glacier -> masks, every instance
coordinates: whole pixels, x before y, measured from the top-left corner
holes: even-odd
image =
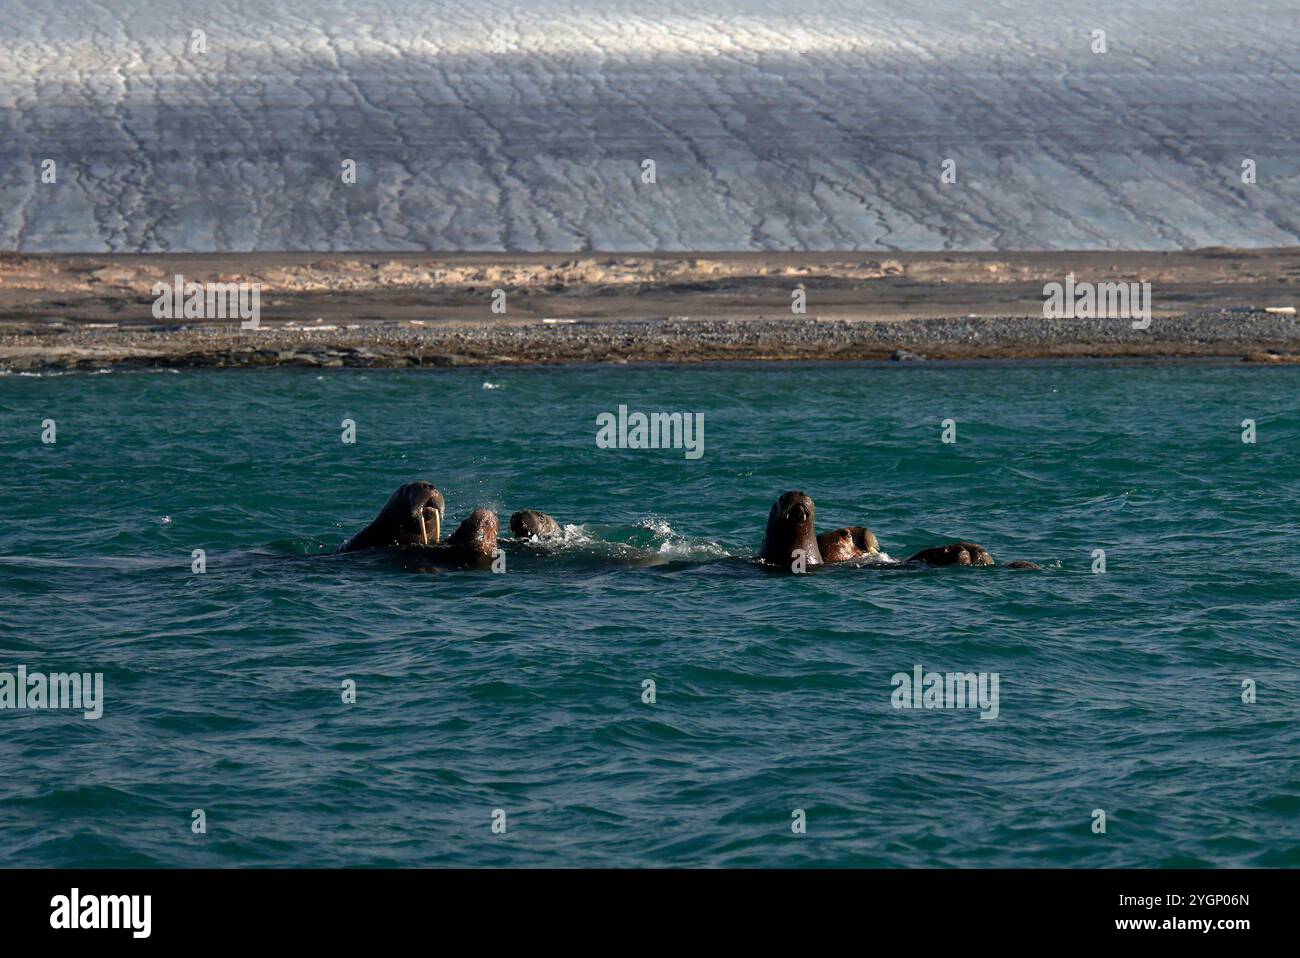
[[[19,252],[394,251],[667,251],[1145,249],[1288,245],[1300,242],[1300,73],[1300,14],[1292,0],[1102,0],[1088,5],[1044,0],[804,0],[441,2],[410,0],[0,0],[0,249]],[[355,183],[344,182],[345,161],[355,163]]]

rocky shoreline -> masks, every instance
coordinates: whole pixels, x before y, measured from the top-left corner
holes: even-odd
[[[1002,360],[1055,358],[1235,357],[1260,362],[1300,362],[1300,319],[1258,311],[1223,311],[1156,319],[1149,330],[1133,330],[1129,323],[1112,320],[1050,320],[1020,317],[921,319],[892,323],[794,318],[779,320],[594,321],[565,323],[453,324],[430,327],[377,323],[325,328],[266,326],[253,331],[231,326],[68,328],[0,334],[0,370],[31,371],[145,367],[422,367],[657,362],[872,360]]]
[[[907,253],[882,258],[849,253],[574,256],[554,254],[271,254],[68,256],[0,255],[0,370],[27,371],[147,367],[420,367],[657,362],[690,363],[725,361],[1115,359],[1226,357],[1273,363],[1300,359],[1300,321],[1294,311],[1300,277],[1300,248],[1152,253]],[[156,319],[152,289],[178,275],[199,283],[254,283],[261,292],[259,329],[241,329],[238,321]],[[1136,330],[1128,319],[1044,319],[1044,285],[1074,275],[1100,283],[1150,283],[1151,325]],[[806,296],[806,314],[791,312],[796,290]],[[494,294],[509,302],[504,314],[490,308]]]

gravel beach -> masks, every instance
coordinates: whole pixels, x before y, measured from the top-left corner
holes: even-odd
[[[137,367],[400,367],[585,363],[822,360],[947,360],[1069,358],[1232,357],[1266,363],[1300,359],[1300,322],[1292,306],[1300,273],[1300,249],[1270,250],[1155,253],[898,254],[884,259],[850,254],[729,254],[612,256],[392,255],[225,254],[218,256],[0,256],[0,369],[16,371]],[[153,315],[154,285],[181,275],[191,282],[248,282],[260,287],[260,327],[241,330],[238,321],[160,320]],[[1044,286],[1069,274],[1082,281],[1151,283],[1150,327],[1136,330],[1129,318],[1044,319]],[[494,313],[490,306],[495,290],[504,293],[505,313]],[[807,312],[795,313],[790,306],[802,292]]]

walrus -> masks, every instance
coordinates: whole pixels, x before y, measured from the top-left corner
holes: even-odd
[[[510,519],[509,526],[512,533],[516,538],[537,538],[562,535],[562,530],[558,522],[546,513],[530,509],[515,512]]]
[[[444,495],[430,483],[422,480],[403,484],[395,490],[373,521],[338,547],[336,552],[342,553],[379,548],[437,545],[441,539],[441,521],[445,511]]]
[[[437,572],[449,569],[469,567],[486,567],[492,563],[497,550],[499,526],[496,514],[488,509],[480,508],[474,510],[444,542],[436,545],[418,546],[395,553],[402,565],[409,570],[424,572]]]
[[[982,566],[991,566],[999,564],[981,545],[969,542],[961,542],[922,550],[908,558],[908,562],[920,562],[933,566],[965,565]],[[1011,570],[1033,570],[1042,571],[1041,566],[1026,560],[1015,560],[1001,565]]]
[[[781,495],[771,508],[759,554],[763,562],[793,571],[797,559],[796,552],[801,552],[804,566],[821,565],[823,561],[814,529],[815,507],[812,498],[802,491],[788,491]]]
[[[817,543],[824,562],[831,563],[866,557],[880,552],[878,541],[874,533],[865,527],[847,527],[817,535]]]
[[[433,546],[420,551],[440,560],[449,559],[458,563],[479,564],[492,560],[497,545],[499,522],[497,515],[491,510],[479,507],[471,513],[442,545]]]
[[[933,566],[969,565],[976,566],[991,566],[995,564],[993,557],[979,544],[964,541],[956,543],[924,549],[909,557],[906,562],[920,562]]]

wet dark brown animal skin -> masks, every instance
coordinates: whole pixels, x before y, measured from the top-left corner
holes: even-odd
[[[436,544],[439,540],[435,530],[445,512],[445,501],[441,492],[428,482],[416,481],[401,486],[395,490],[373,521],[338,547],[336,552],[343,553],[378,548],[404,548]]]
[[[514,513],[510,519],[510,529],[515,538],[529,538],[553,536],[559,536],[562,531],[557,521],[547,514],[536,510],[522,510]]]
[[[495,513],[487,509],[480,508],[474,510],[461,524],[438,551],[444,551],[463,561],[474,561],[491,560],[496,549],[499,530],[499,522]]]
[[[979,544],[968,542],[959,542],[942,546],[925,549],[909,557],[908,562],[921,562],[933,566],[969,565],[978,566],[991,566],[995,564],[993,557]]]
[[[1018,570],[1033,570],[1042,571],[1042,567],[1032,562],[1025,560],[1015,560],[1006,564],[1006,568]]]
[[[812,499],[802,491],[790,491],[781,495],[773,505],[770,511],[760,552],[760,559],[769,564],[792,571],[796,560],[794,554],[796,550],[802,550],[805,566],[824,564],[814,531],[815,507]]]
[[[879,544],[873,532],[865,527],[847,527],[817,535],[817,542],[824,562],[831,563],[851,560],[868,556],[879,551]]]

